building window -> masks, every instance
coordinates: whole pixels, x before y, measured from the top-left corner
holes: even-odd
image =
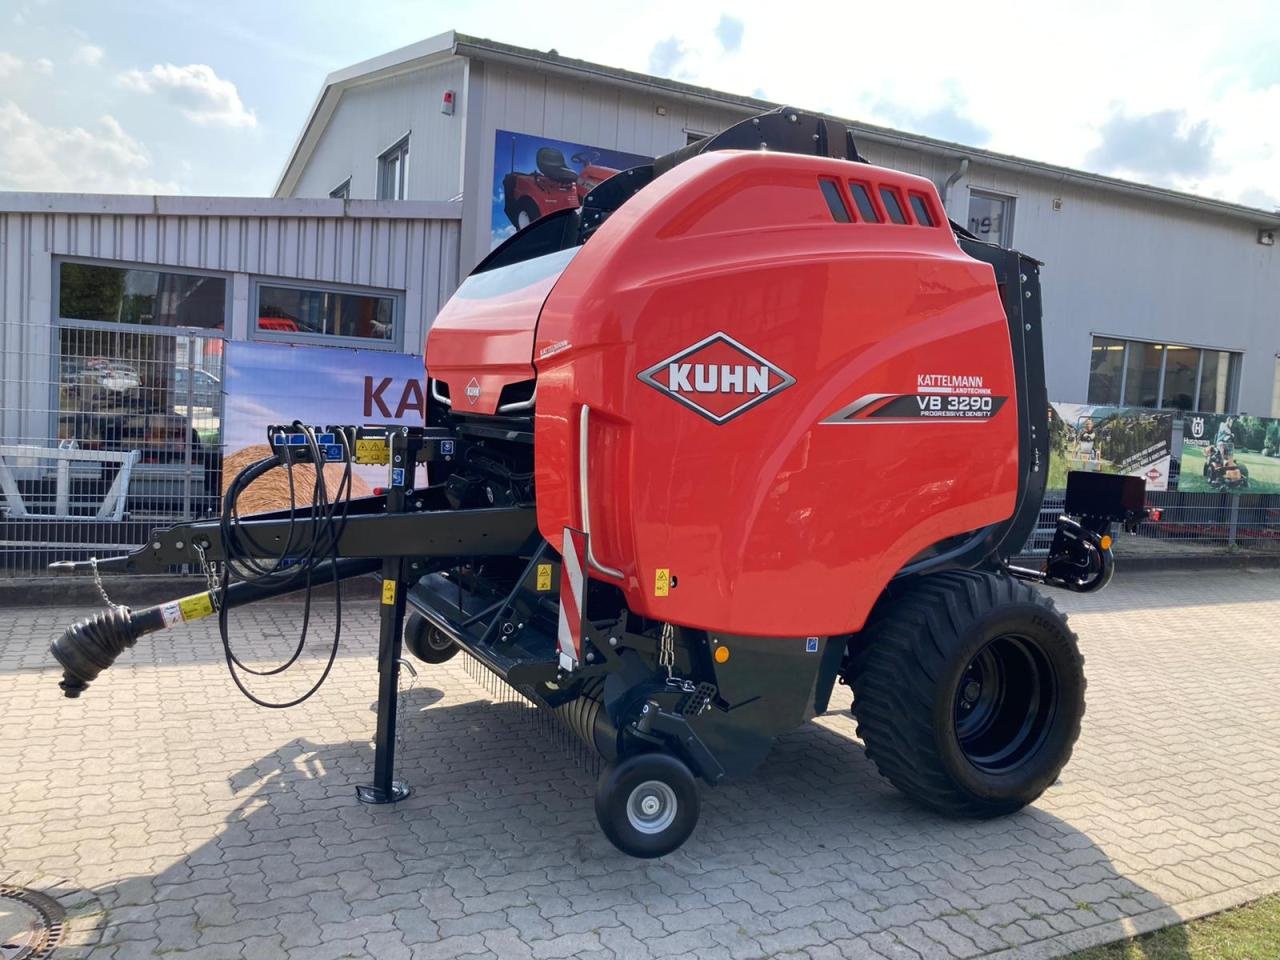
[[[335,199],[340,199],[345,200],[350,198],[351,186],[351,177],[347,177],[344,181],[330,191],[329,197]]]
[[[227,286],[225,278],[195,274],[61,261],[58,265],[58,309],[61,320],[94,323],[130,324],[159,327],[182,327],[218,330],[223,328],[227,305]]]
[[[1090,374],[1087,403],[1099,405],[1113,405],[1118,403],[1122,393],[1125,353],[1125,341],[1102,337],[1094,337],[1090,363]]]
[[[970,190],[968,229],[980,239],[994,243],[1007,248],[1012,246],[1013,230],[1014,197],[974,190]]]
[[[1164,344],[1095,336],[1092,344],[1088,398],[1089,404],[1134,406],[1214,413],[1233,412],[1236,404],[1241,353],[1173,344]]]
[[[194,518],[217,512],[220,492],[220,438],[222,407],[222,331],[229,307],[227,278],[183,272],[60,261],[54,267],[59,318],[55,407],[51,412],[53,434],[59,442],[87,452],[137,453],[125,507],[135,518],[142,516],[158,521]],[[96,462],[90,456],[74,464],[69,491],[72,511],[91,516],[115,479],[113,461]]]
[[[378,200],[400,200],[407,199],[407,169],[409,154],[409,136],[407,135],[379,156],[378,185]]]
[[[257,332],[269,339],[308,340],[346,338],[363,341],[363,345],[393,345],[396,334],[396,300],[394,296],[333,289],[261,283],[257,287]]]

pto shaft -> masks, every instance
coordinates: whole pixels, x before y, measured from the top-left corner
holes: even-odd
[[[211,591],[205,591],[134,612],[126,607],[109,608],[73,625],[51,645],[51,653],[65,671],[60,686],[67,698],[77,698],[98,675],[112,665],[119,655],[132,646],[144,635],[211,615],[218,609]],[[253,602],[302,590],[309,584],[319,585],[375,572],[381,566],[378,559],[348,558],[318,563],[308,577],[297,576],[283,577],[274,582],[240,582],[230,585],[220,598],[223,607],[230,609]]]

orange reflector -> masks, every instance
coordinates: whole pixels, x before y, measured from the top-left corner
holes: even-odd
[[[726,646],[718,646],[715,650],[713,656],[715,661],[722,664],[728,661],[730,657],[730,649]]]
[[[1112,547],[1113,538],[1109,535],[1103,535],[1100,540],[1101,549],[1108,550]]]

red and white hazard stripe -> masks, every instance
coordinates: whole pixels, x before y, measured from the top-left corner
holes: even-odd
[[[585,605],[585,579],[587,538],[585,533],[566,527],[563,532],[562,561],[560,584],[560,606],[558,632],[558,642],[561,666],[569,671],[576,668],[581,659],[582,629],[582,618]]]

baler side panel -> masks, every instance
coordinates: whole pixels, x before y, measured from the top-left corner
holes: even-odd
[[[576,247],[554,255],[489,273],[474,274],[466,280],[433,321],[425,356],[429,376],[447,384],[454,409],[462,413],[495,414],[504,386],[534,377],[531,359],[537,316],[548,294],[556,282],[564,265],[579,251]]]
[[[780,154],[723,152],[692,159],[645,188],[603,225],[563,273],[540,315],[534,354],[539,380],[535,430],[539,528],[554,544],[562,527],[579,525],[579,413],[589,404],[593,427],[587,459],[594,553],[602,565],[618,568],[629,606],[638,613],[686,625],[754,635],[834,634],[858,629],[888,580],[913,556],[935,542],[1009,518],[1017,492],[1017,403],[1008,330],[990,266],[964,256],[944,222],[936,226],[835,222],[819,188],[818,177],[869,179],[923,195],[940,211],[935,188],[922,178],[848,162]],[[743,413],[716,422],[736,398],[685,394],[681,402],[638,376],[649,369],[669,378],[661,363],[717,333],[751,353],[717,340],[701,354],[707,368],[768,362],[768,394]],[[887,393],[910,405],[921,382],[949,383],[953,377],[976,378],[998,407],[987,419],[823,423],[860,399]],[[670,571],[670,589],[659,587],[659,571]]]

